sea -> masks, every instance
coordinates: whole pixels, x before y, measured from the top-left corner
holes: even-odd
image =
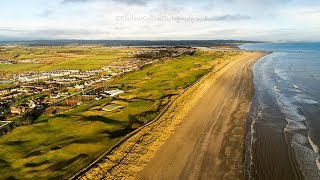
[[[247,119],[247,127],[245,143],[245,156],[244,165],[245,179],[274,180],[292,180],[297,179],[320,180],[320,154],[319,150],[320,144],[320,43],[258,43],[254,44],[247,44],[240,46],[241,49],[250,50],[258,50],[270,52],[270,54],[264,57],[255,64],[253,68],[254,74],[254,80],[255,94],[252,100],[250,112]]]

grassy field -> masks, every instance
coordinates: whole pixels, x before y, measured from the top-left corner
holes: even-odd
[[[72,175],[88,164],[118,141],[122,137],[133,129],[140,126],[144,123],[154,119],[169,101],[202,76],[209,71],[217,64],[223,62],[241,52],[198,51],[194,56],[185,56],[168,60],[162,63],[146,68],[141,71],[128,74],[123,77],[114,80],[109,86],[120,87],[126,92],[116,99],[110,98],[103,99],[99,101],[87,102],[82,105],[67,111],[55,115],[51,114],[42,115],[33,125],[16,128],[14,131],[0,138],[0,173],[3,178],[13,177],[18,179],[51,178],[58,179],[64,176]],[[102,109],[109,104],[115,104],[120,105],[123,107],[110,112]]]
[[[1,71],[4,72],[14,72],[29,71],[40,68],[43,65],[39,64],[0,64],[0,73]]]
[[[117,48],[95,47],[62,46],[60,47],[21,47],[9,48],[5,50],[0,50],[0,59],[6,59],[19,61],[32,59],[40,62],[40,64],[0,64],[0,72],[9,73],[13,73],[33,70],[34,71],[40,71],[56,69],[75,69],[88,70],[100,68],[114,60],[121,58],[126,58],[132,56],[128,54],[136,49],[134,48]]]
[[[0,83],[0,90],[1,90],[12,87],[15,85],[12,83]]]

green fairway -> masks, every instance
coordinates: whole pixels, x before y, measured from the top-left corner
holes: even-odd
[[[59,114],[53,115],[47,114],[42,116],[32,125],[16,128],[12,132],[0,137],[0,173],[3,178],[13,177],[18,179],[51,178],[57,179],[74,174],[104,152],[126,134],[135,128],[155,118],[169,101],[182,92],[186,88],[209,71],[218,63],[222,62],[229,57],[239,54],[238,52],[198,51],[192,56],[184,56],[167,60],[159,64],[145,68],[140,71],[127,74],[120,78],[114,80],[111,84],[105,85],[122,88],[125,92],[117,98],[108,98],[97,101],[87,102],[77,107]],[[58,62],[66,65],[66,67],[72,66],[79,61],[81,67],[87,65],[85,68],[100,66],[104,63],[105,59],[111,60],[120,56],[124,56],[123,51],[118,54],[109,56],[101,55],[93,57],[90,56],[81,60],[76,59],[74,63],[70,63],[66,61]],[[115,108],[110,111],[102,110],[106,106],[110,108]],[[90,62],[97,62],[92,64],[84,60],[92,58]],[[117,109],[114,104],[122,108]],[[101,59],[102,63],[96,59]]]

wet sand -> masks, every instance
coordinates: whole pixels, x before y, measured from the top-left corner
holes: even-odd
[[[197,83],[177,98],[167,111],[163,114],[159,120],[144,128],[109,155],[103,160],[84,174],[80,179],[192,179],[243,179],[243,150],[245,130],[245,121],[254,92],[252,67],[254,63],[267,53],[258,52],[245,52],[240,56],[221,65],[220,70],[209,73]]]

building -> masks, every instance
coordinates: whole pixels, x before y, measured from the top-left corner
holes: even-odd
[[[107,93],[110,97],[114,97],[120,94],[124,93],[124,91],[117,89],[115,90],[105,91],[105,93]]]
[[[25,112],[26,112],[26,107],[22,106],[17,106],[19,107],[11,107],[11,114],[15,114],[19,115]]]

